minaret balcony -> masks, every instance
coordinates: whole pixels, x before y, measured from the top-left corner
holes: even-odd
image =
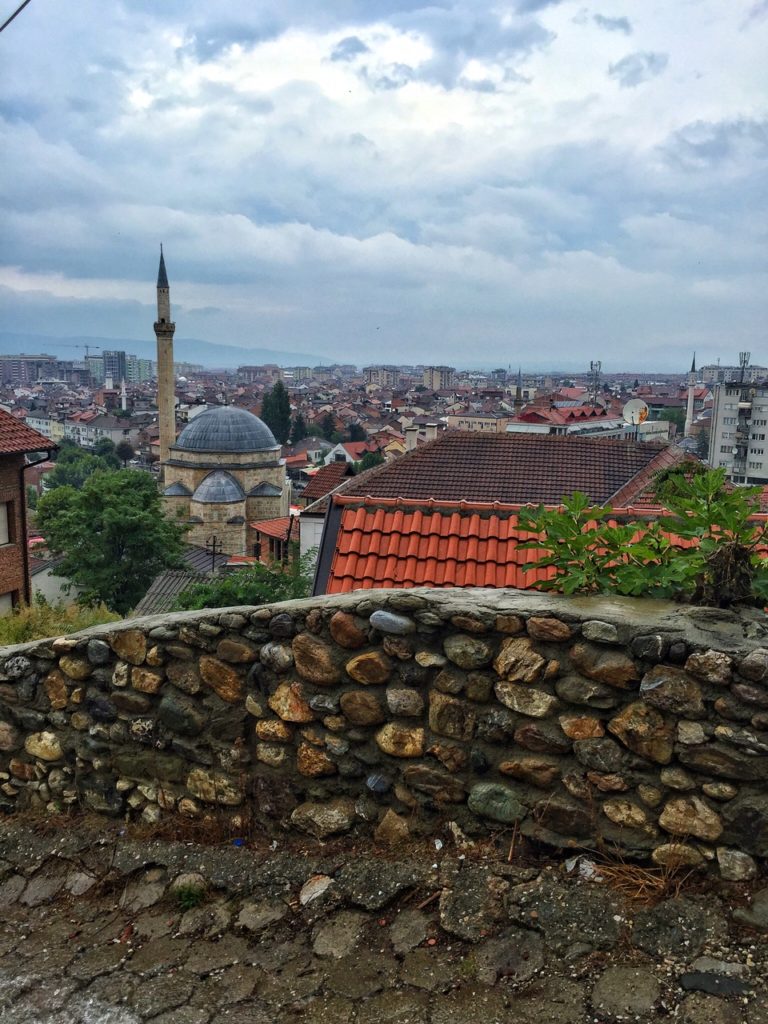
[[[171,321],[159,320],[161,321],[155,321],[154,326],[155,332],[171,332],[175,331],[175,322]]]

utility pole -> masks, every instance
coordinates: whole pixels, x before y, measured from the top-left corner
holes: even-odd
[[[205,548],[211,555],[211,574],[215,573],[216,556],[223,553],[223,545],[213,533],[205,540]]]

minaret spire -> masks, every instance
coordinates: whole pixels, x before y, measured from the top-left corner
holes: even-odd
[[[684,428],[684,436],[687,437],[691,436],[694,414],[695,389],[696,385],[696,370],[695,353],[694,351],[691,369],[688,375],[688,382],[687,401],[686,416]]]
[[[171,321],[170,292],[163,251],[161,242],[157,284],[157,320],[154,325],[157,343],[158,384],[157,399],[159,432],[161,476],[165,464],[168,460],[170,447],[176,441],[175,420],[175,382],[173,368],[173,338],[176,324]]]

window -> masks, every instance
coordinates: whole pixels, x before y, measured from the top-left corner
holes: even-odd
[[[735,425],[736,421],[736,417],[723,417],[723,425]]]
[[[750,454],[753,455],[763,455],[764,453],[764,449],[760,448],[751,448],[750,450]]]
[[[721,445],[720,449],[720,453],[723,454],[728,454],[731,450],[731,446],[729,445]]]
[[[0,545],[9,544],[14,542],[13,531],[13,503],[7,502],[5,503],[0,503]]]
[[[748,464],[750,469],[754,469],[756,470],[762,468],[762,462],[758,461],[752,461]]]

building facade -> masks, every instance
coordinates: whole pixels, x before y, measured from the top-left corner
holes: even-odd
[[[722,383],[714,385],[714,400],[709,455],[709,464],[716,468],[724,468],[732,481],[738,484],[762,485],[768,483],[768,380],[759,384],[745,381],[741,383]]]

